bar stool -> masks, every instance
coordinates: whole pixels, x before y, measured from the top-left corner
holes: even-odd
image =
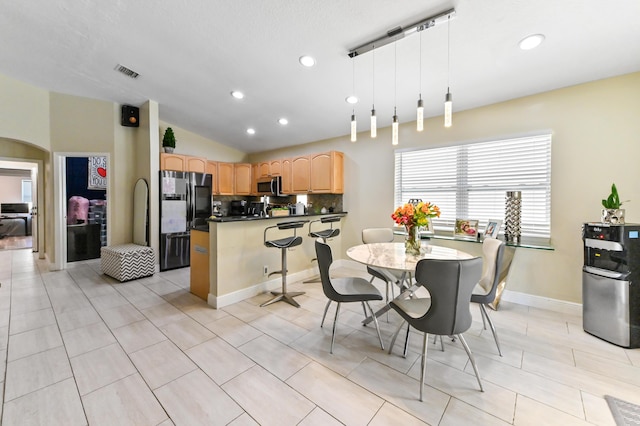
[[[270,273],[269,276],[273,274],[282,274],[282,292],[271,292],[275,297],[259,306],[263,307],[279,301],[284,301],[296,307],[301,306],[292,298],[303,294],[305,292],[287,292],[286,282],[287,272],[287,248],[298,246],[302,244],[302,237],[296,235],[296,229],[303,227],[305,223],[309,223],[308,219],[303,221],[299,221],[283,222],[276,225],[265,228],[264,235],[264,243],[266,247],[279,248],[281,251],[282,270]],[[280,230],[286,230],[293,229],[293,236],[275,240],[267,240],[267,230],[277,228]]]
[[[327,239],[335,237],[340,234],[340,229],[336,228],[333,228],[333,223],[341,220],[342,216],[330,216],[324,217],[318,220],[311,221],[309,225],[309,236],[315,239],[320,238],[326,245]],[[316,231],[312,231],[312,227],[313,223],[329,223],[331,228],[328,228]],[[320,274],[313,277],[303,282],[303,283],[307,283],[320,282]],[[313,258],[312,261],[317,261],[317,258]]]

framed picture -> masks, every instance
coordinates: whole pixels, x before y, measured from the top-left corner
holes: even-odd
[[[456,238],[476,240],[478,235],[478,220],[462,219],[456,219],[454,231],[454,237]]]
[[[484,238],[497,238],[502,222],[501,220],[489,219],[484,231]]]

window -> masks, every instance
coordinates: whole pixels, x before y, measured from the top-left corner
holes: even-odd
[[[31,203],[32,201],[32,181],[30,180],[22,180],[22,202],[25,203]]]
[[[453,230],[456,218],[479,219],[481,227],[490,219],[504,219],[506,191],[522,191],[521,225],[523,236],[550,238],[550,214],[551,134],[535,136],[487,142],[466,144],[448,147],[409,151],[395,153],[395,206],[400,205],[413,198],[428,201],[439,206],[442,213],[440,218],[434,219],[434,227],[438,230]]]

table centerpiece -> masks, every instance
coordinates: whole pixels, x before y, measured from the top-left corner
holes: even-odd
[[[440,211],[439,207],[428,202],[419,201],[417,204],[407,203],[397,208],[391,216],[394,221],[399,225],[403,225],[406,231],[405,248],[405,253],[416,255],[420,254],[420,241],[417,230],[421,227],[428,226],[430,218],[440,216]]]

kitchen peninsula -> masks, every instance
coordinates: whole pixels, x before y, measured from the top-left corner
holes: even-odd
[[[268,274],[281,269],[281,252],[264,246],[265,228],[284,222],[300,220],[310,221],[297,231],[297,235],[303,237],[303,244],[289,250],[287,262],[289,284],[317,274],[317,263],[311,260],[315,258],[314,239],[308,236],[310,225],[315,232],[330,226],[319,222],[322,216],[339,216],[343,219],[333,225],[341,228],[347,212],[299,215],[280,217],[250,217],[236,218],[226,217],[211,219],[207,225],[191,231],[191,292],[204,299],[215,308],[220,308],[270,290],[278,290],[281,286],[281,274],[274,274],[269,278]],[[293,234],[292,230],[285,231],[270,229],[267,239],[284,238]],[[334,251],[342,252],[341,235],[328,241]]]

